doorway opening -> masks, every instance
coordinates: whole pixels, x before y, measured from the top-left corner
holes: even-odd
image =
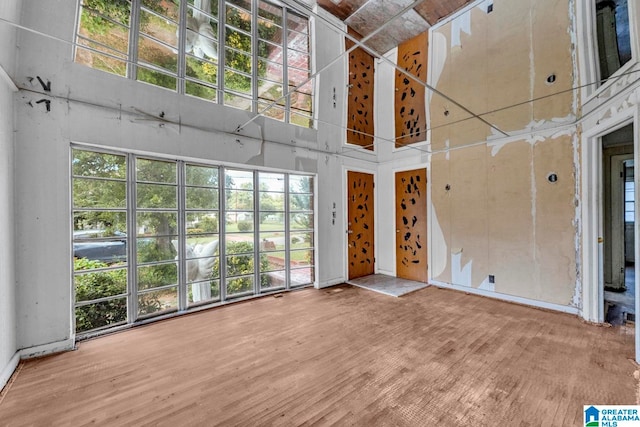
[[[636,312],[635,307],[635,192],[635,177],[633,125],[631,124],[602,137],[603,205],[603,231],[604,245],[603,250],[604,284],[603,305],[604,320],[613,325],[634,325]]]

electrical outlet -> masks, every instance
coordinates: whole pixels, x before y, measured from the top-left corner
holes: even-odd
[[[493,275],[489,275],[489,282],[490,284],[494,284],[495,282],[495,276]]]

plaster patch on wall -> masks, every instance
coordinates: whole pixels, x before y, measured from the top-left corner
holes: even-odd
[[[573,67],[573,87],[578,87],[580,84],[580,73],[578,65],[579,63],[577,53],[578,52],[577,29],[576,22],[577,14],[573,12],[576,11],[576,5],[574,0],[569,0],[569,6],[568,11],[570,24],[567,29],[571,42],[571,52]],[[578,98],[580,91],[573,91],[572,110],[577,115],[578,107]]]
[[[502,141],[487,143],[488,147],[491,147],[491,157],[495,157],[503,147],[513,141],[507,140],[502,140]]]
[[[582,310],[582,278],[581,274],[582,266],[582,262],[581,244],[582,238],[581,211],[582,207],[580,203],[581,197],[581,189],[580,185],[581,181],[580,141],[579,133],[576,131],[573,136],[572,142],[573,148],[573,157],[575,180],[575,211],[573,224],[575,228],[574,240],[575,250],[576,279],[574,293],[570,304]]]
[[[573,136],[577,130],[575,127],[573,127],[559,131],[555,133],[551,136],[551,139],[555,139],[559,138],[563,136]]]
[[[478,289],[493,292],[495,292],[495,283],[490,283],[488,277],[486,277],[483,281],[478,287]]]
[[[469,10],[452,21],[451,26],[451,48],[458,46],[461,46],[461,33],[463,32],[471,36],[471,14]]]
[[[536,251],[536,230],[537,218],[536,220],[537,208],[536,204],[537,196],[537,192],[535,172],[535,158],[534,147],[532,144],[531,151],[531,156],[530,179],[531,185],[530,189],[531,193],[531,206],[532,228],[533,259],[537,259]]]
[[[535,145],[535,143],[544,141],[546,139],[541,135],[531,134],[529,138],[526,139],[527,142],[532,145]]]
[[[451,258],[452,282],[453,284],[462,286],[471,287],[472,285],[472,259],[466,264],[462,268],[462,248],[456,248],[452,249]]]
[[[446,268],[447,264],[447,258],[445,254],[447,253],[447,244],[445,238],[438,220],[437,214],[435,209],[432,209],[431,240],[431,247],[432,255],[431,266],[432,278],[436,278],[442,274]]]
[[[548,128],[553,127],[559,124],[566,124],[575,123],[576,119],[575,115],[571,114],[564,117],[556,117],[549,120],[542,119],[538,121],[532,120],[525,128],[525,130],[543,130]]]
[[[437,87],[438,82],[445,65],[447,58],[447,40],[444,34],[437,32],[432,32],[431,39],[432,50],[431,69],[431,84],[433,87]],[[433,94],[433,92],[429,90],[429,96],[428,101],[430,101]]]
[[[539,133],[533,134],[533,133],[521,135],[523,134],[514,133],[512,137],[506,138],[494,133],[495,137],[491,135],[487,140],[487,146],[491,148],[491,153],[492,157],[495,157],[503,147],[511,143],[524,140],[533,145],[538,142],[542,142],[547,138],[556,139],[565,136],[573,136],[577,131],[577,127],[573,126],[561,129],[552,134],[554,130],[560,126],[545,127],[544,129],[531,129],[532,127],[536,127],[548,123],[550,126],[558,120],[559,124],[562,121],[572,121],[575,116],[571,115],[564,118],[556,119],[549,121],[542,120],[538,122],[532,121],[527,127],[526,131],[536,130]]]

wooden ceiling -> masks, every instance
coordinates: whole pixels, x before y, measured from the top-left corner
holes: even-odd
[[[380,54],[384,53],[390,49],[424,31],[445,17],[455,12],[473,0],[424,0],[420,4],[406,12],[403,16],[384,27],[384,29],[368,40],[367,45]],[[367,36],[405,8],[412,4],[415,0],[317,0],[320,6],[344,22],[348,26],[363,36]]]

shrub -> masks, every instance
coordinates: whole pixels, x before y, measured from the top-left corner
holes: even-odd
[[[76,301],[87,301],[126,293],[127,285],[127,279],[126,268],[117,269],[76,275],[74,279],[76,297]],[[76,321],[76,331],[81,332],[127,320],[127,312],[126,297],[117,299],[111,300],[79,307],[75,309]],[[106,263],[99,261],[81,258],[74,260],[74,270],[89,270],[108,267]]]
[[[211,233],[217,233],[218,231],[218,219],[214,217],[205,216],[199,220],[198,227],[204,231],[204,232]]]
[[[111,270],[90,272],[94,269],[108,267],[109,265],[101,261],[76,258],[74,262],[74,270],[79,271],[86,270],[86,274],[77,274],[74,279],[76,297],[76,301],[85,301],[125,294],[127,290],[127,275],[126,268],[119,268]],[[127,307],[126,296],[75,308],[76,326],[76,332],[83,332],[121,322],[127,322]],[[162,308],[161,302],[154,295],[145,295],[139,297],[139,307],[140,313],[151,313]]]
[[[227,276],[231,275],[252,274],[254,271],[253,245],[248,242],[228,242],[226,247],[227,265]],[[239,277],[237,278],[228,278],[227,293],[234,294],[253,290],[251,277]],[[261,254],[260,259],[260,266],[262,271],[267,270],[269,263],[266,254]],[[219,277],[219,257],[214,261],[213,270],[213,277]],[[268,286],[268,277],[261,277],[261,285],[264,287]]]
[[[242,232],[247,232],[252,230],[253,226],[252,222],[248,221],[239,221],[238,224],[238,230]]]

